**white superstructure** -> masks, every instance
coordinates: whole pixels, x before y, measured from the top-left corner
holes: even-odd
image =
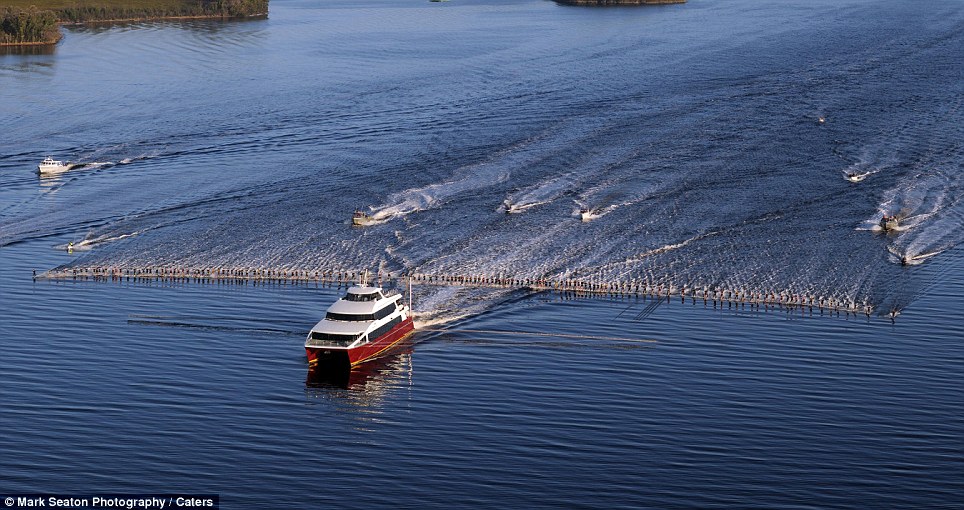
[[[71,167],[70,162],[66,162],[55,160],[50,157],[46,157],[38,166],[38,173],[49,173],[63,171],[67,170]]]
[[[409,308],[400,302],[402,297],[398,294],[386,296],[380,287],[354,286],[348,289],[347,294],[329,307],[325,317],[312,328],[306,340],[305,347],[339,348],[348,349],[359,347],[376,340],[399,324],[409,319],[410,313]]]

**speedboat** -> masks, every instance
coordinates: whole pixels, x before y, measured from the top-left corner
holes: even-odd
[[[891,231],[896,230],[899,226],[898,219],[896,215],[888,215],[884,214],[879,222],[880,228],[885,231]]]
[[[846,179],[851,182],[860,182],[870,175],[871,172],[858,173],[856,172],[851,172],[845,174]]]
[[[508,200],[505,200],[501,207],[504,213],[509,214],[519,214],[532,207],[539,204],[537,203],[527,203],[519,204],[513,203]]]
[[[587,208],[581,208],[579,211],[579,216],[582,222],[587,222],[596,218],[597,214],[591,209]]]
[[[363,226],[370,225],[374,223],[374,219],[369,215],[361,211],[356,210],[352,217],[352,224],[355,226]]]
[[[42,174],[47,173],[59,172],[68,170],[73,166],[70,162],[66,162],[55,160],[48,156],[38,165],[38,172]]]
[[[385,354],[415,329],[410,308],[402,303],[400,294],[385,294],[382,288],[362,284],[348,288],[346,295],[330,306],[324,318],[311,329],[305,343],[305,349],[310,366],[328,364],[338,367],[351,367]]]

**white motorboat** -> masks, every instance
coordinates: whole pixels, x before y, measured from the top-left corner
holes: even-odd
[[[581,208],[578,214],[582,222],[587,222],[598,217],[598,214],[594,210],[587,208]]]
[[[45,173],[51,173],[64,171],[68,170],[74,166],[68,161],[66,162],[55,160],[48,156],[38,165],[38,172],[42,174]]]
[[[870,172],[864,172],[862,173],[852,172],[847,174],[846,172],[845,177],[848,181],[856,183],[862,181],[872,173]]]
[[[366,226],[374,224],[376,220],[369,215],[361,211],[356,210],[352,217],[352,225],[357,226]]]
[[[883,231],[888,232],[897,230],[899,227],[898,217],[895,215],[887,215],[885,214],[879,222],[879,226]]]
[[[345,367],[353,366],[378,356],[388,351],[415,329],[410,308],[402,303],[400,294],[386,294],[381,287],[373,287],[362,284],[348,288],[346,295],[330,306],[324,318],[312,328],[305,342],[306,352],[310,365],[316,365],[320,362],[332,363]]]

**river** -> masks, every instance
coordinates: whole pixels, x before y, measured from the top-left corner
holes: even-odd
[[[902,1],[694,1],[679,5],[593,9],[533,0],[423,2],[274,0],[267,19],[239,21],[184,20],[69,27],[54,50],[0,53],[0,321],[4,324],[0,429],[0,487],[10,492],[219,493],[226,508],[523,506],[697,508],[929,508],[962,505],[964,316],[964,78],[964,4],[935,0],[925,9]],[[421,329],[397,352],[339,379],[307,373],[304,335],[344,289],[318,285],[33,281],[33,271],[89,265],[339,269],[626,282],[810,296],[874,310],[855,314],[618,296],[587,297],[512,290],[417,286],[414,302]],[[84,164],[68,173],[37,177],[36,164],[47,155]],[[357,229],[348,220],[356,208],[372,214],[378,224]],[[891,213],[900,218],[898,231],[882,232],[877,223]],[[593,209],[595,219],[580,222],[579,209]]]

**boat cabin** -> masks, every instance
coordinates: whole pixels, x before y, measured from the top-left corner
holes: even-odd
[[[896,230],[899,225],[898,219],[896,215],[884,215],[881,219],[879,223],[880,228],[885,231],[889,231]]]
[[[51,166],[49,167],[56,167],[65,166],[64,161],[54,160],[50,157],[45,157],[39,165],[45,167]]]
[[[397,294],[386,296],[379,287],[352,286],[345,295],[329,307],[324,319],[317,323],[310,333],[306,346],[319,347],[348,347],[357,343],[365,343],[380,336],[402,321],[399,303],[401,296]],[[396,316],[371,330],[373,325],[394,315]]]

